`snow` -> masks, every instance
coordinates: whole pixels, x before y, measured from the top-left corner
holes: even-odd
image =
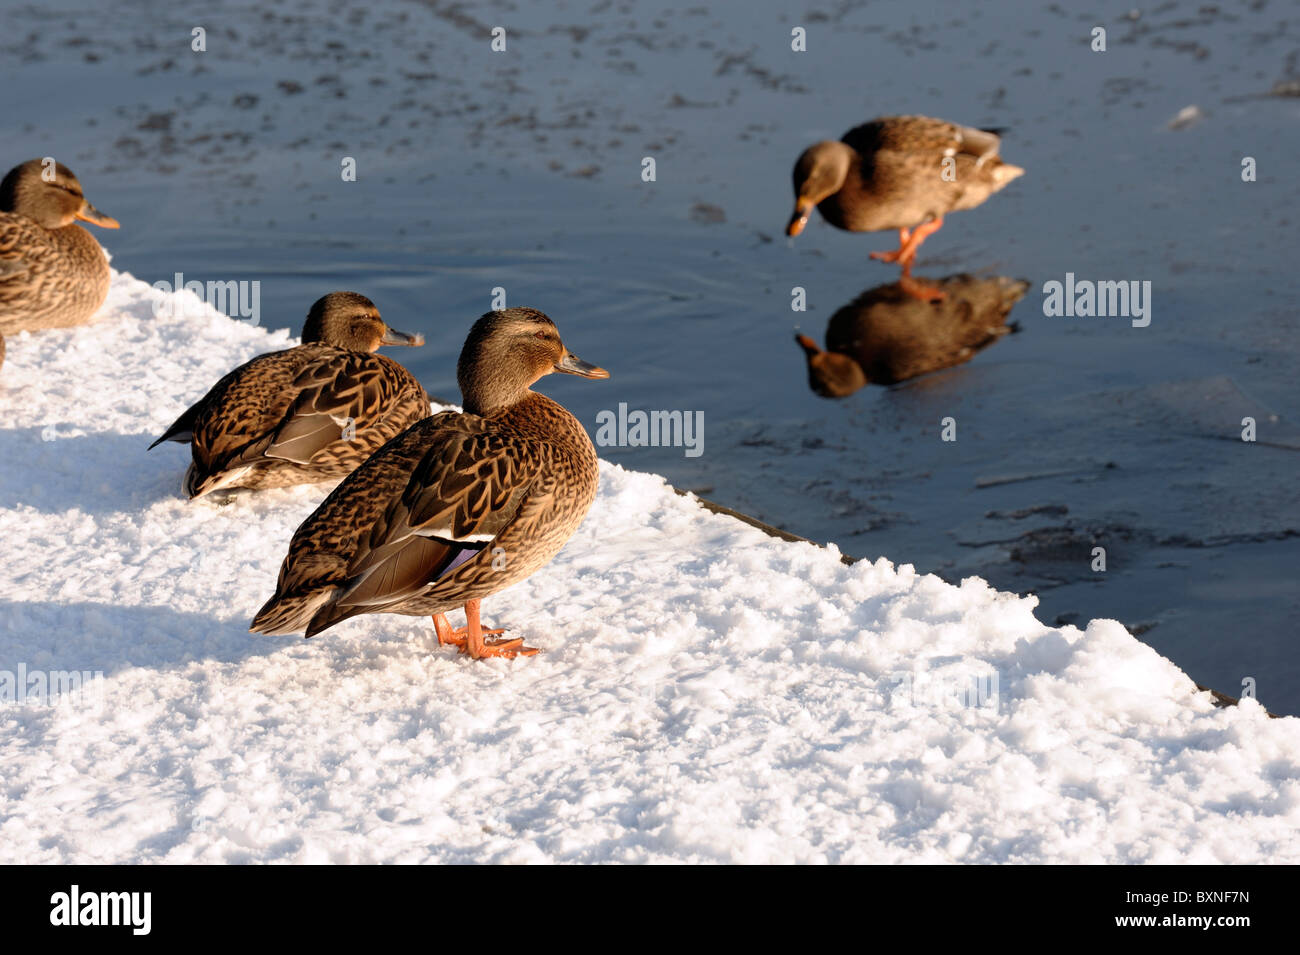
[[[249,619],[271,592],[289,535],[328,490],[318,485],[242,495],[224,506],[179,497],[188,449],[146,445],[219,376],[251,355],[291,344],[292,337],[210,312],[154,316],[161,292],[118,272],[96,325],[11,338],[0,380],[0,694],[5,672],[103,671],[76,695],[0,703],[0,862],[1300,862],[1300,722],[1270,718],[1254,700],[1217,710],[1181,671],[1111,620],[1051,629],[1033,617],[1036,600],[997,592],[975,577],[955,586],[884,560],[844,565],[835,548],[782,542],[676,494],[661,478],[603,463],[599,496],[584,525],[551,566],[484,604],[484,618],[545,651],[533,659],[474,661],[433,645],[431,625],[418,618],[368,615],[309,640],[247,634]]]

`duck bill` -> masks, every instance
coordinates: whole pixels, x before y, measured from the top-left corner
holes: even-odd
[[[812,206],[807,200],[800,199],[797,203],[793,214],[786,227],[786,234],[791,237],[800,235],[807,225]]]
[[[75,218],[105,228],[116,229],[120,228],[119,221],[101,212],[87,201],[81,210],[75,214]]]
[[[554,364],[554,370],[562,373],[571,374],[591,379],[606,379],[610,377],[609,372],[604,369],[586,362],[571,353],[566,352],[563,358]]]
[[[815,341],[805,335],[798,334],[794,337],[796,341],[804,351],[809,358],[814,357],[821,354],[822,350]]]
[[[400,346],[410,346],[415,347],[424,345],[424,336],[418,333],[413,334],[400,331],[387,327],[385,333],[381,340],[381,345]]]

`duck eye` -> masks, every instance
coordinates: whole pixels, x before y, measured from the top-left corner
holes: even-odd
[[[540,331],[535,332],[535,337],[542,340],[546,340],[548,337],[547,332],[538,330]]]

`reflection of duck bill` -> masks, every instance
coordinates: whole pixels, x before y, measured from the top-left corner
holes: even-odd
[[[832,315],[827,327],[825,351],[806,335],[796,335],[796,341],[806,355],[811,390],[824,397],[845,397],[869,383],[889,385],[964,363],[981,350],[1017,328],[1005,324],[1012,309],[1029,288],[1029,282],[1004,277],[978,278],[963,273],[927,283],[945,293],[941,301],[920,301],[901,281],[867,290]]]
[[[850,356],[831,351],[824,351],[809,337],[801,334],[794,337],[796,341],[804,351],[807,358],[810,390],[822,397],[845,397],[864,387],[868,382],[860,365]]]

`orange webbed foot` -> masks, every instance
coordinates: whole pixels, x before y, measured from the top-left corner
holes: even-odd
[[[484,638],[505,633],[504,629],[483,629],[479,617],[479,600],[471,600],[465,604],[466,626],[453,629],[443,613],[433,614],[433,621],[440,645],[455,645],[461,653],[467,653],[473,658],[497,657],[512,659],[518,656],[530,656],[539,653],[540,649],[524,646],[522,638],[503,640],[488,640]]]
[[[942,227],[944,220],[940,217],[921,224],[913,229],[899,229],[900,244],[898,249],[881,252],[870,252],[870,258],[890,263],[897,263],[903,266],[905,279],[916,257],[918,250],[927,237]]]
[[[510,659],[520,656],[530,656],[538,654],[540,650],[536,648],[525,646],[522,637],[508,640],[498,641],[482,641],[476,655],[466,646],[460,647],[460,652],[469,653],[476,659],[488,657],[500,657]],[[499,632],[501,631],[484,631],[484,633]]]
[[[432,615],[439,644],[445,646],[449,645],[456,646],[464,650],[468,639],[468,627],[453,628],[443,613]],[[492,636],[504,633],[505,629],[481,629],[480,633],[485,636]]]

